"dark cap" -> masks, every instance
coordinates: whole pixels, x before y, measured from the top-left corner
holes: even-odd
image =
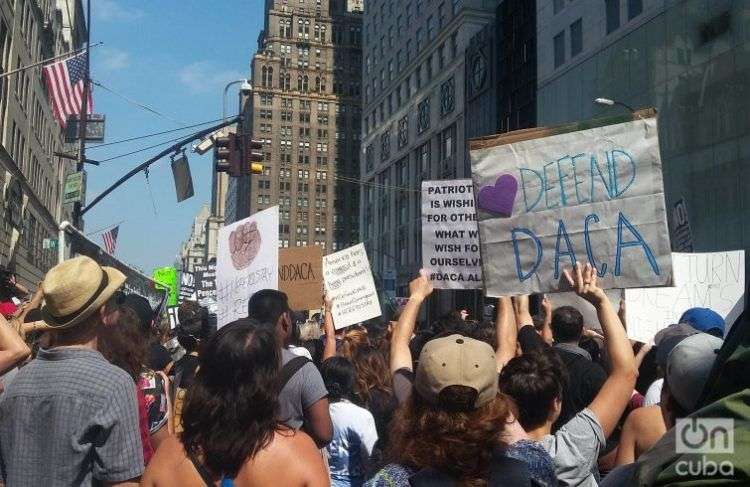
[[[656,364],[660,366],[664,369],[667,363],[667,358],[676,345],[686,338],[699,333],[696,329],[686,323],[673,324],[659,331],[654,338],[654,344],[656,347],[656,353],[655,358]]]
[[[154,312],[146,298],[137,294],[133,293],[127,295],[121,305],[134,311],[138,317],[142,328],[145,330],[149,330],[154,319]]]

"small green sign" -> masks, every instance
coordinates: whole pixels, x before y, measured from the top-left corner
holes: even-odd
[[[167,306],[178,306],[178,275],[177,270],[173,267],[163,267],[161,268],[154,269],[152,276],[153,280],[164,287],[168,291]]]
[[[86,173],[83,171],[67,174],[64,187],[63,203],[65,204],[79,202],[83,203],[85,193],[86,177]]]

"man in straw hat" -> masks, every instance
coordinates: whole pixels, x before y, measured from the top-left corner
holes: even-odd
[[[42,283],[44,302],[41,315],[51,329],[51,348],[40,350],[36,358],[20,370],[0,400],[0,472],[6,485],[135,485],[143,470],[143,457],[139,428],[135,385],[127,373],[106,361],[97,350],[97,339],[103,327],[115,325],[115,292],[124,284],[125,276],[114,268],[102,267],[89,257],[77,257],[61,263],[50,270]]]

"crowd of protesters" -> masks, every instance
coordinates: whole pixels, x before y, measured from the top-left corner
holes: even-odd
[[[597,271],[588,264],[563,271],[570,288],[597,310],[596,331],[573,306],[555,306],[554,295],[544,297],[537,308],[528,295],[498,298],[490,319],[472,320],[464,309],[426,323],[425,303],[434,290],[423,272],[410,283],[408,301],[388,320],[375,320],[336,330],[329,299],[322,300],[322,312],[309,318],[293,313],[284,292],[261,290],[248,299],[248,317],[218,328],[206,309],[191,300],[181,303],[178,326],[171,331],[146,298],[121,291],[126,276],[87,257],[76,257],[51,268],[33,296],[19,306],[3,298],[0,321],[0,472],[4,485],[289,486],[567,486],[692,485],[748,482],[747,459],[734,462],[732,472],[696,472],[681,477],[673,429],[679,418],[728,414],[736,420],[735,444],[745,445],[748,420],[747,378],[737,371],[747,360],[744,345],[750,337],[742,320],[731,330],[735,339],[725,341],[725,321],[710,309],[694,308],[658,333],[651,344],[628,340],[622,308],[617,310],[597,283]],[[6,278],[2,293],[23,300],[29,291]],[[731,377],[716,379],[718,366],[726,366]]]

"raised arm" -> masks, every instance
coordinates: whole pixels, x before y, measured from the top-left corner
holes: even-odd
[[[541,306],[544,314],[543,328],[541,332],[541,336],[545,343],[550,345],[554,342],[551,326],[553,305],[551,300],[548,295],[545,294],[542,300]]]
[[[28,357],[31,352],[29,348],[19,334],[7,321],[1,314],[0,317],[0,373],[3,373]]]
[[[326,294],[324,301],[324,324],[325,340],[322,360],[324,360],[336,356],[336,343],[335,330],[332,313],[332,299]]]
[[[398,370],[405,368],[412,371],[413,363],[409,343],[414,332],[417,317],[422,304],[427,297],[432,293],[433,287],[427,277],[427,272],[422,268],[419,276],[410,282],[409,287],[410,294],[407,302],[403,309],[400,317],[393,330],[390,347],[390,369],[392,374]]]
[[[589,406],[598,419],[604,433],[605,437],[609,437],[616,426],[631,396],[637,377],[637,369],[631,345],[626,335],[625,330],[614,308],[603,290],[598,286],[596,270],[588,263],[584,268],[577,264],[572,273],[568,270],[564,271],[566,278],[577,294],[591,303],[596,309],[605,339],[605,343],[612,367],[610,374],[597,395]]]
[[[515,357],[516,353],[518,328],[517,328],[513,304],[510,297],[500,297],[497,302],[496,319],[495,323],[497,344],[496,353],[497,371],[499,373],[508,361]]]

